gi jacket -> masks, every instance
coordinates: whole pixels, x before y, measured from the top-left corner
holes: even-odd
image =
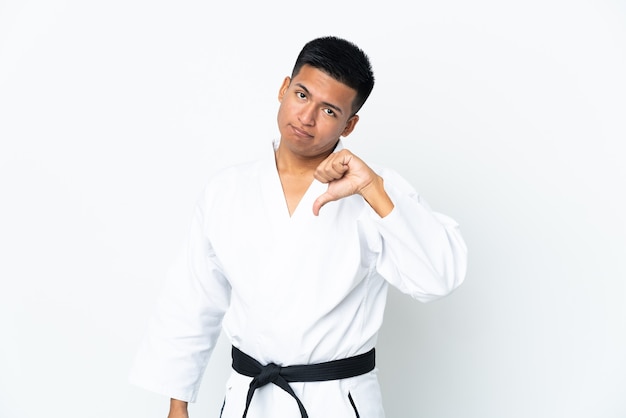
[[[132,383],[173,398],[194,402],[202,376],[222,326],[232,344],[263,364],[274,363],[283,366],[324,362],[365,353],[375,346],[378,330],[382,323],[388,284],[420,301],[426,302],[448,294],[463,282],[466,270],[466,247],[456,222],[447,216],[432,211],[409,184],[393,170],[370,165],[384,180],[384,185],[395,206],[389,215],[381,219],[359,195],[351,196],[325,205],[317,218],[312,212],[313,201],[326,190],[327,185],[314,180],[290,217],[275,162],[274,150],[268,146],[267,155],[261,160],[223,169],[209,181],[195,208],[185,259],[174,268],[161,295],[146,336],[140,346],[131,375]],[[312,418],[345,417],[385,417],[375,370],[365,375],[337,381],[290,384]],[[299,416],[297,404],[287,393],[271,383],[255,391],[247,418],[291,418]],[[250,378],[233,372],[228,380],[222,417],[242,417]]]

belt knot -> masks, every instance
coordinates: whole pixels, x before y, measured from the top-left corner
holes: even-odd
[[[280,374],[282,367],[277,365],[274,363],[270,363],[265,366],[262,366],[260,371],[254,379],[256,381],[254,386],[259,387],[265,386],[270,383],[275,383],[280,376]]]

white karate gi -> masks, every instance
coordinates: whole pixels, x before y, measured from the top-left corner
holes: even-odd
[[[389,215],[381,219],[360,196],[356,195],[325,204],[317,218],[312,212],[313,201],[326,190],[327,185],[314,180],[290,218],[275,163],[274,150],[268,146],[267,155],[262,160],[225,169],[212,178],[198,202],[190,231],[186,262],[175,269],[163,292],[145,338],[140,347],[130,378],[132,383],[169,397],[194,402],[202,376],[222,326],[231,343],[263,364],[273,362],[282,366],[323,362],[365,353],[375,346],[378,331],[383,319],[388,283],[419,301],[429,301],[448,294],[463,282],[466,270],[466,247],[456,222],[448,217],[431,211],[408,183],[392,170],[370,165],[384,180],[385,189],[396,206]],[[355,406],[361,417],[384,418],[377,376],[375,370],[365,375],[337,381],[290,384],[312,418],[356,417]],[[300,416],[296,401],[276,385],[269,384],[255,391],[247,418],[292,418]],[[250,379],[233,371],[227,383],[223,418],[241,418]]]

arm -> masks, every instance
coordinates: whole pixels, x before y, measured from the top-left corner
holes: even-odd
[[[383,219],[371,213],[362,220],[361,226],[374,252],[378,254],[376,265],[377,271],[390,283],[403,292],[422,302],[427,302],[445,296],[461,285],[465,278],[467,266],[467,249],[458,224],[454,219],[434,211],[429,206],[401,176],[392,170],[381,170],[381,174],[385,179],[385,186],[394,203],[394,210]]]
[[[206,215],[207,199],[203,198],[196,206],[186,245],[170,269],[150,320],[147,332],[140,344],[130,375],[130,382],[145,389],[185,402],[195,401],[204,371],[220,334],[222,318],[230,303],[230,286],[221,269],[220,263],[209,241],[206,230]]]
[[[467,262],[467,250],[457,223],[447,216],[432,211],[407,182],[393,170],[385,170],[383,176],[379,175],[360,159],[345,148],[332,154],[319,165],[315,174],[315,179],[328,184],[328,190],[316,200],[312,209],[317,216],[321,207],[326,203],[356,194],[361,195],[375,213],[360,224],[374,251],[378,253],[377,270],[389,282],[403,292],[421,301],[429,301],[448,294],[464,281]]]

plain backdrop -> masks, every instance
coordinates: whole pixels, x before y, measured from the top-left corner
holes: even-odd
[[[195,200],[208,177],[219,167],[254,157],[276,134],[277,91],[304,43],[317,36],[334,34],[356,41],[371,57],[378,82],[346,146],[368,161],[393,166],[410,181],[434,209],[458,220],[469,248],[469,270],[465,284],[447,298],[424,305],[392,290],[378,347],[381,382],[388,418],[626,418],[626,168],[626,4],[620,1],[564,0],[495,1],[269,2],[16,0],[0,0],[0,418],[82,417],[166,417],[168,399],[129,385],[126,378],[161,282],[186,233]],[[229,360],[229,345],[222,337],[206,372],[198,402],[191,406],[192,418],[218,417]]]

